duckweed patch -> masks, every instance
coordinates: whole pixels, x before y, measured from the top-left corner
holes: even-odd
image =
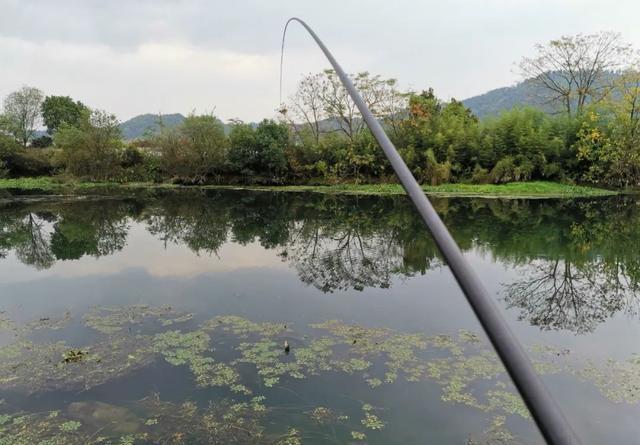
[[[165,326],[187,321],[192,318],[192,314],[176,314],[171,306],[154,307],[140,304],[141,305],[133,305],[114,307],[94,307],[84,316],[85,324],[90,327],[104,334],[114,334],[137,325],[140,325],[146,321],[153,321]]]
[[[109,444],[113,445],[134,444],[189,444],[193,445],[226,444],[273,444],[282,443],[283,438],[294,437],[289,430],[279,437],[273,437],[263,434],[264,428],[261,423],[264,417],[264,411],[255,409],[256,405],[252,403],[238,403],[226,400],[201,408],[189,401],[178,404],[161,401],[156,395],[135,403],[130,409],[98,402],[81,402],[82,407],[70,408],[69,413],[62,415],[56,411],[31,414],[21,413],[10,415],[3,415],[4,422],[0,424],[0,445],[78,445]],[[132,411],[144,412],[152,421],[134,423],[130,418]],[[86,417],[99,422],[86,423],[73,419],[73,413],[80,411]],[[126,433],[108,429],[121,423],[131,425]]]
[[[50,390],[89,389],[148,365],[152,361],[151,338],[147,336],[118,336],[80,348],[70,348],[64,341],[42,344],[20,338],[15,342],[0,348],[0,389],[16,388],[32,393]]]
[[[365,417],[361,419],[361,423],[365,428],[373,430],[379,430],[383,429],[385,425],[383,421],[374,413],[375,408],[369,404],[363,404],[362,409]]]
[[[136,406],[137,416],[100,405],[70,405],[66,412],[53,411],[45,414],[0,412],[0,445],[53,444],[192,443],[237,443],[300,444],[304,436],[298,429],[287,429],[278,435],[266,434],[262,422],[270,411],[268,400],[270,388],[289,385],[290,379],[306,379],[326,373],[341,373],[355,376],[374,389],[399,382],[431,382],[439,385],[443,402],[463,405],[491,414],[494,420],[490,428],[475,443],[513,443],[513,435],[504,427],[509,415],[529,419],[528,411],[510,383],[500,362],[488,345],[476,334],[466,331],[451,335],[432,336],[350,324],[335,320],[310,325],[307,335],[296,334],[289,323],[256,322],[232,315],[215,317],[190,330],[174,328],[176,324],[192,321],[192,314],[177,314],[172,308],[138,305],[116,308],[93,308],[83,318],[86,326],[99,334],[94,344],[70,345],[64,342],[36,343],[28,338],[28,333],[41,328],[54,329],[69,322],[71,314],[14,330],[15,324],[5,316],[3,324],[16,332],[16,341],[0,348],[0,389],[20,389],[28,393],[52,390],[89,389],[123,376],[161,359],[175,367],[187,367],[198,387],[220,387],[228,390],[230,399],[201,407],[189,401],[179,404],[162,401],[157,396],[145,399]],[[617,402],[636,403],[640,400],[640,358],[636,356],[625,362],[611,361],[601,364],[586,362],[577,368],[572,353],[539,346],[533,351],[537,368],[552,373],[571,373],[599,388],[605,397]],[[361,416],[349,417],[323,405],[304,413],[317,425],[331,428],[338,424],[346,439],[361,441],[386,427],[377,407],[363,403]],[[126,430],[110,431],[98,424],[116,415],[129,418]],[[286,338],[295,343],[287,355],[282,346]],[[92,412],[95,417],[83,417],[79,412]],[[0,411],[8,410],[0,403]]]
[[[320,406],[307,413],[311,418],[314,422],[320,425],[325,425],[336,424],[345,421],[349,419],[347,415],[338,414],[331,409],[323,406]]]

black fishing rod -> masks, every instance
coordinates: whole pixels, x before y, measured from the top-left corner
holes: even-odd
[[[282,92],[282,65],[286,32],[289,24],[293,21],[300,23],[312,37],[327,58],[362,115],[365,122],[385,154],[401,183],[430,232],[477,317],[519,392],[547,443],[551,445],[579,445],[580,441],[571,427],[554,399],[536,372],[530,360],[509,327],[473,269],[463,255],[460,249],[378,121],[367,106],[349,78],[328,49],[312,29],[302,20],[294,17],[288,20],[283,30],[280,79],[280,88]]]

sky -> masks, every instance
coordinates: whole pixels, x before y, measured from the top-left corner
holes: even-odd
[[[402,88],[417,90],[433,87],[438,97],[463,99],[522,80],[516,64],[523,56],[534,55],[534,45],[562,36],[606,30],[621,33],[623,39],[640,49],[640,3],[636,0],[326,0],[235,0],[231,1],[207,0],[0,0],[0,99],[24,85],[37,87],[48,95],[68,95],[94,108],[114,113],[123,121],[142,113],[214,113],[223,120],[236,118],[251,122],[275,116],[279,103],[280,44],[283,26],[289,17],[298,16],[312,26],[347,72],[367,71],[397,80]],[[292,95],[302,75],[328,68],[328,63],[300,26],[293,24],[287,34],[284,70],[284,96]]]

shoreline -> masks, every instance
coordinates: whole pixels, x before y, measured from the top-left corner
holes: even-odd
[[[400,184],[348,184],[326,185],[274,185],[270,186],[256,185],[184,185],[164,183],[128,183],[65,181],[55,178],[43,177],[34,178],[0,179],[0,192],[7,192],[10,197],[33,197],[39,192],[45,195],[75,196],[80,195],[99,195],[121,191],[186,190],[194,189],[213,190],[242,190],[276,192],[308,192],[330,194],[367,195],[381,196],[406,194]],[[570,185],[554,182],[532,181],[501,184],[467,184],[457,183],[432,186],[423,184],[422,188],[427,195],[437,197],[464,197],[514,199],[540,199],[594,197],[619,195],[626,192],[587,186]]]

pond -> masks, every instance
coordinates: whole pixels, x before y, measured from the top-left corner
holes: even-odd
[[[300,193],[192,190],[151,192],[121,197],[5,199],[0,207],[0,444],[418,444],[540,444],[541,438],[450,273],[405,196],[375,197]],[[640,416],[639,296],[640,270],[640,200],[631,196],[564,200],[435,199],[434,205],[482,279],[585,444],[621,443],[640,444],[637,421]]]

